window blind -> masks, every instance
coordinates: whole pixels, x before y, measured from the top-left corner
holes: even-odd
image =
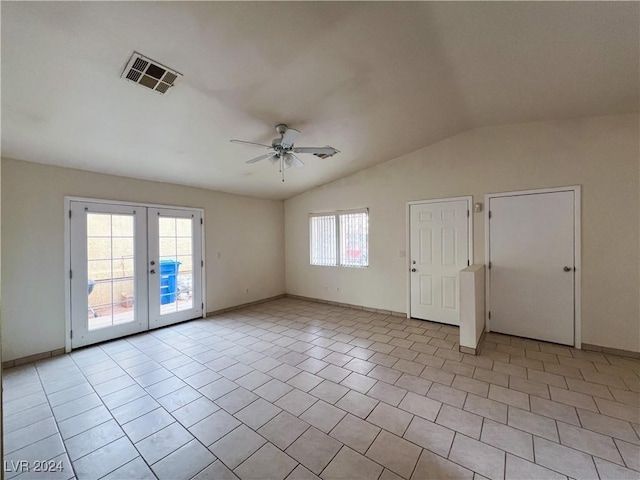
[[[361,210],[341,211],[310,215],[310,265],[359,267],[368,267],[368,209]]]

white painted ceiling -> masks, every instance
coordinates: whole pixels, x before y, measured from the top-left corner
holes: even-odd
[[[311,188],[415,150],[462,131],[479,126],[634,112],[639,106],[639,2],[251,2],[2,2],[2,156],[132,177],[170,182],[268,198],[287,198]],[[262,153],[257,149],[228,143],[232,137],[267,144],[276,136],[274,126],[281,121],[302,131],[296,146],[333,146],[342,152],[329,160],[305,155],[306,167],[287,170],[286,183],[281,182],[277,167],[265,161],[250,166],[243,162]],[[133,50],[181,72],[185,76],[165,97],[119,78]]]

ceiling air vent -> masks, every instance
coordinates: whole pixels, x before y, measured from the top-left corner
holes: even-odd
[[[121,76],[127,80],[131,81],[165,95],[182,75],[176,71],[172,70],[167,67],[136,52],[135,51],[127,64]]]

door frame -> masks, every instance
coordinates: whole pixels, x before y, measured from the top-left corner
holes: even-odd
[[[561,192],[573,192],[574,196],[574,309],[574,348],[581,349],[581,228],[581,185],[574,185],[572,186],[547,188],[495,193],[485,194],[485,210],[484,214],[485,228],[485,305],[485,331],[491,332],[491,322],[489,318],[491,293],[490,272],[488,265],[490,258],[490,223],[489,219],[490,207],[490,200],[493,198]]]
[[[112,205],[121,205],[148,208],[164,208],[178,210],[195,210],[200,212],[203,223],[201,230],[202,259],[203,265],[201,269],[202,301],[203,305],[202,318],[205,318],[207,309],[206,302],[206,271],[205,224],[205,212],[204,208],[145,203],[72,196],[64,196],[64,269],[63,274],[65,290],[65,353],[71,352],[71,283],[69,271],[71,271],[70,232],[70,202],[74,201],[79,202],[85,202]]]
[[[434,203],[441,203],[457,201],[467,201],[468,219],[468,256],[470,265],[474,264],[473,255],[473,196],[468,196],[450,197],[433,199],[410,201],[406,202],[406,249],[405,253],[406,261],[406,317],[411,319],[411,244],[410,240],[411,234],[410,209],[411,205],[416,205]]]

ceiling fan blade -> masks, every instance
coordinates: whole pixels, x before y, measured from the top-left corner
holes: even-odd
[[[301,132],[295,129],[289,128],[288,128],[284,134],[282,138],[281,145],[285,148],[289,148],[293,145],[295,140],[300,133]]]
[[[268,145],[251,142],[240,140],[233,139],[229,142],[244,145],[254,146],[268,148],[272,148],[272,146]]]
[[[299,147],[293,148],[293,152],[298,153],[313,154],[323,158],[331,157],[340,151],[332,147],[328,146],[326,147]]]
[[[271,153],[267,153],[267,154],[262,155],[246,161],[245,163],[250,164],[252,164],[258,162],[271,156],[272,155]]]

